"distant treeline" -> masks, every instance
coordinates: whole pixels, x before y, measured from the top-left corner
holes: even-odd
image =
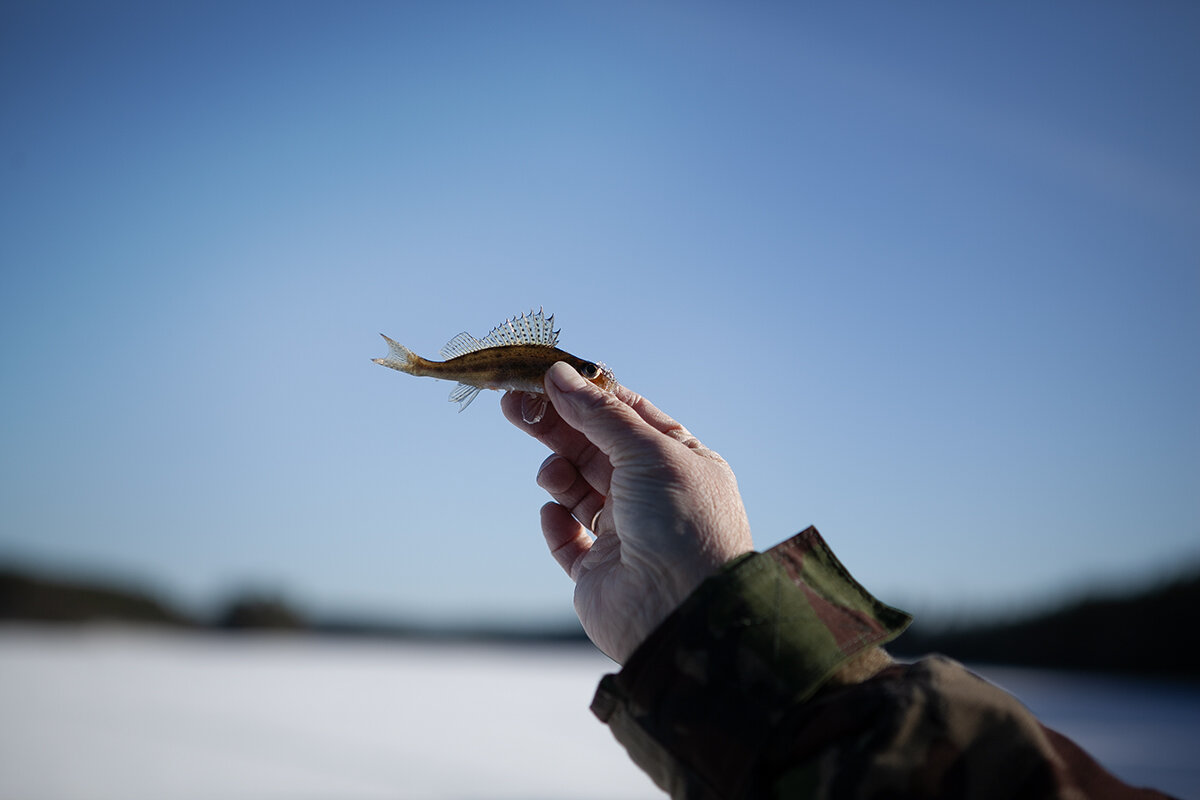
[[[195,622],[147,593],[100,581],[57,579],[33,574],[18,568],[0,566],[0,621],[30,621],[60,623],[99,621],[116,621],[192,627]]]
[[[309,618],[281,598],[270,593],[250,591],[233,597],[209,615],[186,613],[155,596],[153,591],[135,588],[118,581],[97,578],[51,577],[18,567],[0,564],[0,622],[64,623],[69,624],[102,623],[137,624],[196,630],[225,631],[288,631],[359,637],[528,642],[582,642],[588,640],[577,622],[568,621],[560,626],[533,629],[492,625],[442,627],[416,622],[352,616]]]
[[[930,652],[942,653],[964,662],[1034,666],[1048,668],[1145,674],[1200,680],[1200,658],[1189,642],[1191,626],[1200,608],[1200,572],[1136,594],[1083,598],[1062,607],[1010,620],[927,628],[917,622],[888,648],[897,655],[914,656]]]
[[[888,648],[904,658],[936,651],[965,662],[1128,673],[1200,680],[1200,660],[1186,643],[1191,623],[1200,607],[1200,577],[1200,573],[1133,595],[1088,598],[1057,609],[1006,621],[984,621],[939,628],[923,626],[920,619]],[[361,618],[308,619],[278,597],[251,592],[231,599],[207,619],[184,613],[146,592],[99,580],[52,578],[0,565],[0,620],[57,623],[121,622],[218,631],[290,631],[349,636],[506,642],[586,642],[586,638],[576,622],[553,628],[445,627]]]

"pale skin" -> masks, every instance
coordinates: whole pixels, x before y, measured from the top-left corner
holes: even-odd
[[[501,405],[507,419],[554,451],[540,466],[536,481],[554,500],[541,508],[541,527],[552,556],[575,582],[575,608],[586,633],[601,650],[619,663],[624,663],[640,643],[707,578],[732,559],[753,549],[750,528],[732,470],[722,458],[699,442],[685,428],[638,395],[619,385],[613,394],[597,388],[566,363],[558,362],[546,372],[545,389],[551,405],[540,422],[530,424],[523,421],[522,404],[531,398],[521,393],[506,393]]]

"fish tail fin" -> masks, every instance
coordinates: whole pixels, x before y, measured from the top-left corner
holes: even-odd
[[[410,374],[414,374],[413,370],[419,360],[418,356],[403,345],[382,334],[381,335],[389,345],[389,353],[386,357],[371,359],[374,363]]]

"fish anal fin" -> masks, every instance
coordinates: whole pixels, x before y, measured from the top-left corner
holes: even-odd
[[[478,395],[481,391],[480,387],[464,383],[459,383],[451,392],[448,399],[451,402],[456,402],[460,403],[459,412],[465,410]]]

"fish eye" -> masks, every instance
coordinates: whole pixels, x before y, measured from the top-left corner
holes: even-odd
[[[586,378],[590,380],[595,378],[599,375],[600,371],[598,366],[588,362],[579,368],[579,372]]]

